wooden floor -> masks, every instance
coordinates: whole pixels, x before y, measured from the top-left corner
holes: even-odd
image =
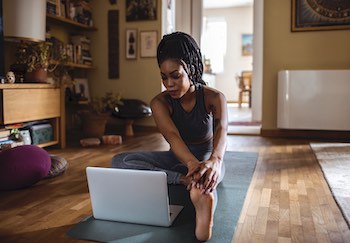
[[[233,242],[337,242],[350,242],[350,231],[337,206],[325,181],[319,166],[309,146],[309,140],[268,139],[257,136],[229,136],[227,151],[240,151],[259,152],[259,157],[256,168],[237,227]],[[67,237],[66,233],[69,228],[91,213],[91,207],[88,194],[85,173],[85,166],[98,166],[109,167],[113,155],[122,151],[139,150],[165,150],[169,147],[159,133],[141,135],[125,140],[122,146],[103,146],[92,148],[71,147],[63,150],[49,149],[50,153],[62,156],[69,161],[71,167],[62,175],[52,179],[44,180],[29,188],[15,191],[0,192],[0,242],[82,242]]]

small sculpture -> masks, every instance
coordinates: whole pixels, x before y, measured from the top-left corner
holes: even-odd
[[[8,83],[12,83],[10,84],[15,83],[15,76],[14,72],[10,71],[8,73],[7,71],[6,78],[6,82]]]

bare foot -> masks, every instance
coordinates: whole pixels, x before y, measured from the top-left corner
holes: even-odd
[[[196,225],[195,232],[196,238],[200,241],[205,241],[210,240],[212,234],[213,218],[214,197],[213,193],[205,194],[201,194],[201,190],[196,188],[192,187],[190,191],[190,196],[196,212]]]

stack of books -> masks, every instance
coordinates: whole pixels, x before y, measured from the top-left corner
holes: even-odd
[[[57,1],[55,0],[47,0],[47,5],[46,9],[47,13],[55,15],[57,15]]]
[[[74,20],[82,24],[88,25],[89,26],[93,26],[92,15],[92,9],[90,5],[89,1],[85,0],[81,0],[79,1],[75,1],[74,5],[75,11],[75,13]]]
[[[70,19],[79,23],[91,26],[93,25],[92,16],[92,8],[91,8],[89,0],[47,0],[47,5],[46,10],[48,14],[50,14],[65,18]]]
[[[71,37],[71,42],[73,46],[73,62],[75,63],[88,65],[92,65],[92,57],[90,51],[90,46],[91,42],[89,38],[87,36],[81,35],[74,35],[72,36]]]
[[[2,143],[7,141],[8,139],[9,141],[10,132],[11,131],[5,128],[0,128],[0,144],[2,144]]]
[[[11,131],[8,129],[4,128],[0,128],[0,151],[15,147],[24,144],[23,141],[20,141],[14,140],[10,138],[11,134]]]

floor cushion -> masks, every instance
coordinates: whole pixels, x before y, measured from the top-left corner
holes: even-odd
[[[67,160],[62,157],[55,155],[50,155],[51,159],[51,166],[48,174],[46,177],[46,178],[50,178],[55,177],[61,174],[67,170],[69,164],[68,164]]]
[[[0,152],[0,190],[10,190],[19,189],[31,186],[40,180],[48,175],[49,170],[51,166],[51,160],[50,156],[47,151],[37,146],[33,145],[22,145]]]

